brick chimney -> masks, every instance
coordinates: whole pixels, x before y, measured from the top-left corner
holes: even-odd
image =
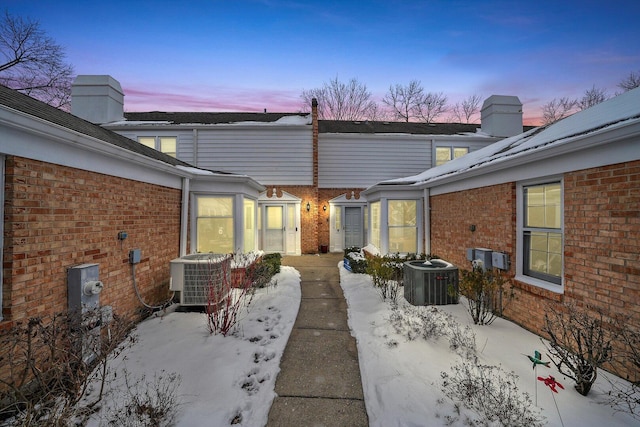
[[[78,75],[72,85],[71,102],[71,113],[81,118],[96,124],[104,124],[124,119],[124,95],[120,83],[109,75]]]
[[[508,137],[517,135],[523,132],[522,109],[522,104],[517,96],[492,95],[484,101],[481,111],[481,128],[482,132],[495,137]]]
[[[311,103],[312,125],[312,134],[313,156],[313,185],[317,190],[319,181],[318,178],[319,169],[318,166],[318,150],[319,146],[318,141],[319,132],[318,125],[318,102],[316,98],[313,98]]]

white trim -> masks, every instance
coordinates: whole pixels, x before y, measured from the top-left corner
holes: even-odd
[[[564,224],[564,179],[558,175],[551,175],[531,180],[520,181],[516,183],[516,268],[515,280],[559,294],[563,294],[565,290],[564,265],[565,265],[564,258],[565,229]],[[524,243],[523,239],[524,217],[523,213],[524,205],[523,188],[529,186],[555,182],[559,182],[561,189],[561,222],[562,246],[562,264],[561,283],[560,285],[529,276],[524,275],[523,270],[523,257]]]

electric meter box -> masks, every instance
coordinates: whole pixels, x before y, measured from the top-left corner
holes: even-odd
[[[99,279],[99,264],[83,264],[69,268],[67,271],[68,297],[68,307],[70,311],[74,311],[78,310],[84,312],[88,310],[99,308],[99,295],[103,287],[102,283]]]

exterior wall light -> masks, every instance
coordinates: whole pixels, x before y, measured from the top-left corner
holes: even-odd
[[[327,206],[325,205],[323,205],[323,211],[326,211],[327,210]]]
[[[309,212],[311,208],[311,206],[309,202],[307,202],[306,207],[307,212]]]

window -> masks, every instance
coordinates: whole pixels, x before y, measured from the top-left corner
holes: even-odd
[[[522,274],[558,285],[562,283],[563,240],[562,219],[562,191],[560,181],[542,184],[531,185],[522,187],[523,211],[522,244]]]
[[[256,207],[256,203],[254,200],[246,199],[244,201],[244,252],[249,252],[255,250],[256,234],[256,224],[255,217]]]
[[[469,151],[469,147],[436,147],[436,159],[435,166],[438,166],[448,162],[449,161],[466,155]]]
[[[162,152],[175,158],[177,154],[177,137],[170,137],[162,136],[160,137],[138,137],[138,142],[144,145]]]
[[[196,199],[196,251],[200,253],[232,253],[235,248],[234,234],[233,197],[198,196]]]
[[[389,249],[392,252],[409,253],[415,253],[417,250],[417,200],[389,200],[388,205],[389,243]]]
[[[380,224],[381,220],[381,213],[380,202],[375,202],[370,204],[371,229],[371,242],[375,247],[380,248],[381,236]]]

